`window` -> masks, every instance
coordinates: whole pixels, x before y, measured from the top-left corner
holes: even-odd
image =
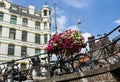
[[[6,5],[2,2],[0,2],[0,7],[4,7]]]
[[[36,69],[35,67],[35,70],[37,74],[37,76],[41,76],[42,75],[41,71],[41,67],[37,67]]]
[[[26,27],[28,26],[28,19],[24,18],[23,19],[23,24],[22,25]]]
[[[8,55],[14,56],[14,50],[15,46],[13,44],[9,44],[8,47]]]
[[[9,38],[14,39],[15,39],[16,31],[15,29],[10,28],[9,34]]]
[[[35,34],[35,43],[41,44],[40,43],[40,34]]]
[[[47,44],[47,35],[44,35],[44,44]]]
[[[27,48],[24,46],[22,46],[21,49],[21,57],[26,57],[27,53]]]
[[[36,16],[40,16],[40,14],[35,12],[34,16],[35,15]]]
[[[28,11],[24,9],[22,9],[23,14],[24,13],[28,13]]]
[[[0,13],[0,21],[3,21],[3,17],[4,15],[1,11]]]
[[[27,41],[27,32],[26,31],[22,31],[22,41]]]
[[[44,29],[47,29],[47,22],[44,22]]]
[[[41,50],[40,52],[40,49],[35,49],[35,55],[40,54]]]
[[[16,16],[12,15],[11,18],[10,23],[12,24],[16,24],[17,18]]]
[[[27,67],[26,63],[21,63],[21,70],[25,70]]]
[[[46,15],[47,17],[47,10],[45,10],[43,12],[45,17]]]
[[[18,7],[14,6],[12,6],[11,9],[16,10],[18,10]]]
[[[0,26],[0,38],[2,35],[2,26]]]
[[[40,22],[35,22],[35,29],[40,30]]]
[[[12,67],[12,63],[8,62],[7,63],[7,67],[10,68]]]

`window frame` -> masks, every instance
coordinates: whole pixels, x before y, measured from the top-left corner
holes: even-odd
[[[23,46],[21,46],[21,57],[26,57],[27,53],[27,47]]]
[[[4,13],[0,12],[0,21],[3,21]]]
[[[2,7],[0,8],[5,7],[5,3],[4,2],[0,2],[0,7]]]
[[[13,15],[11,15],[10,23],[13,24],[17,24],[17,16]]]
[[[25,63],[21,63],[20,65],[20,69],[23,70],[25,70],[27,68],[27,64]]]
[[[44,16],[47,16],[47,10],[43,10]]]
[[[13,56],[14,56],[15,52],[15,45],[13,44],[9,44],[8,47],[8,55]]]
[[[0,26],[0,38],[2,35],[2,26]]]
[[[40,40],[40,34],[35,34],[35,43],[40,44],[41,43]]]
[[[47,35],[44,35],[44,44],[47,44],[48,40],[48,39]]]
[[[16,34],[16,30],[12,28],[10,28],[9,33],[9,38],[11,39],[15,39]]]
[[[48,26],[46,21],[45,23],[44,21],[44,29],[47,29],[47,25]]]
[[[27,40],[27,32],[26,31],[22,31],[22,35],[21,40],[26,42]]]
[[[22,26],[28,27],[28,19],[27,18],[23,18],[22,21]]]
[[[40,30],[40,22],[36,21],[35,24],[35,29]]]
[[[41,53],[41,49],[36,48],[35,51],[35,55],[40,54]]]

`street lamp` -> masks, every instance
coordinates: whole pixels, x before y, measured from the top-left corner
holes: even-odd
[[[78,24],[82,24],[81,23],[80,19],[77,20]]]

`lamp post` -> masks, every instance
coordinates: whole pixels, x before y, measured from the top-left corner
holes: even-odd
[[[54,0],[54,15],[55,27],[56,34],[58,34],[57,29],[57,25],[56,12],[56,0]]]
[[[81,24],[81,22],[79,18],[77,21],[78,24]]]

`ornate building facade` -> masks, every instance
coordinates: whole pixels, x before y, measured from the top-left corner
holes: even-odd
[[[6,0],[0,0],[0,62],[6,62],[15,59],[15,60],[18,59],[28,56],[32,56],[40,53],[44,53],[45,51],[45,46],[46,46],[49,39],[50,39],[51,31],[51,17],[50,19],[51,10],[49,6],[44,4],[40,10],[41,11],[36,11],[34,6],[30,4],[28,8],[14,4]],[[19,62],[21,68],[27,67],[28,61],[26,60]]]

